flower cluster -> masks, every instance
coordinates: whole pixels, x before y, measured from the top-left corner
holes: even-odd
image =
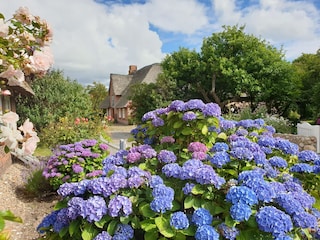
[[[60,215],[67,214],[62,226],[72,228],[79,225],[78,230],[87,226],[86,222],[96,222],[90,225],[94,230],[94,237],[98,240],[103,238],[110,239],[144,239],[174,239],[190,237],[196,239],[265,239],[302,239],[306,237],[320,240],[320,230],[319,225],[320,217],[319,210],[315,208],[320,157],[310,151],[299,151],[298,146],[286,140],[274,136],[274,127],[265,125],[262,119],[234,121],[224,119],[215,104],[206,104],[199,100],[191,100],[187,102],[175,100],[166,108],[158,109],[145,114],[143,119],[146,123],[133,132],[136,142],[132,148],[121,151],[103,160],[103,175],[94,179],[87,179],[74,183],[64,183],[58,190],[67,206],[60,204]],[[57,228],[54,221],[45,218],[41,225],[47,226],[46,234]],[[64,240],[70,238],[68,231],[61,231]],[[313,191],[308,193],[310,184]],[[153,143],[146,144],[151,138]],[[307,171],[307,165],[313,170]],[[94,202],[88,205],[89,199]],[[72,225],[73,221],[80,222]],[[308,175],[313,181],[308,180]]]
[[[74,144],[61,145],[54,150],[54,154],[50,157],[44,169],[43,174],[45,178],[49,179],[50,183],[53,187],[57,189],[60,185],[66,182],[77,182],[83,179],[97,177],[102,175],[102,162],[109,153],[107,144],[101,143],[94,139],[86,139],[79,142],[73,143]]]
[[[49,45],[52,39],[52,31],[47,22],[38,16],[33,16],[26,7],[21,7],[14,13],[13,17],[6,21],[2,14],[0,14],[0,37],[1,47],[0,78],[5,78],[8,82],[13,81],[18,81],[20,82],[25,81],[25,75],[29,76],[32,75],[41,75],[46,73],[53,63],[53,57]]]

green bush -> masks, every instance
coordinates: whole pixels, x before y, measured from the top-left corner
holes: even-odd
[[[87,118],[80,118],[64,117],[60,118],[58,122],[54,122],[50,123],[47,127],[43,128],[39,136],[41,140],[39,144],[42,146],[53,148],[61,144],[67,144],[77,142],[87,138],[98,139],[101,133],[105,138],[108,138],[105,133],[104,125],[99,118],[97,119],[88,120]]]

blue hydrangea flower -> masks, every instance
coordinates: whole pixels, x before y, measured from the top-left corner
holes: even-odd
[[[259,141],[257,143],[261,146],[271,148],[275,147],[276,142],[275,138],[274,138],[270,136],[262,136],[257,140]]]
[[[290,216],[273,206],[267,206],[260,208],[256,215],[256,221],[260,230],[266,232],[270,233],[274,236],[276,237],[280,235],[284,235],[285,234],[293,229],[293,225]]]
[[[170,163],[172,164],[166,164],[166,165],[162,167],[162,172],[166,177],[170,177],[179,178],[180,174],[182,169],[180,165],[179,167],[179,164],[175,163]]]
[[[196,182],[202,184],[200,185],[211,184],[215,186],[215,188],[220,189],[222,185],[226,182],[224,178],[219,176],[214,170],[211,166],[207,165],[203,165],[203,166],[196,170],[194,177],[194,178]]]
[[[217,228],[219,232],[225,239],[234,240],[236,239],[237,235],[239,235],[239,230],[234,227],[230,227],[225,224],[226,223],[222,223],[218,225]]]
[[[86,218],[88,222],[95,222],[100,221],[103,216],[107,213],[107,208],[106,203],[103,197],[97,196],[93,196],[84,201],[86,202],[85,203],[83,211],[83,212],[79,214],[84,218]]]
[[[178,212],[173,213],[170,219],[170,225],[174,228],[179,230],[188,228],[189,226],[189,222],[188,218],[186,214],[180,211]]]
[[[210,162],[218,168],[222,168],[222,166],[228,163],[229,161],[230,163],[230,157],[228,153],[224,151],[219,151],[221,152],[217,152],[210,158]]]
[[[50,226],[52,226],[55,222],[57,218],[57,216],[59,212],[59,210],[57,210],[52,212],[44,218],[39,225],[38,224],[37,231],[40,233],[44,233],[46,232],[42,229],[50,228]]]
[[[74,190],[76,187],[76,183],[62,183],[64,184],[60,185],[59,189],[57,191],[58,194],[63,197],[66,197],[71,195],[74,194]]]
[[[295,214],[293,213],[304,212],[304,209],[300,203],[300,202],[295,199],[292,193],[279,193],[276,199],[275,200],[285,211],[287,213],[291,215]]]
[[[221,114],[221,109],[219,105],[215,103],[208,103],[202,108],[202,112],[205,117],[219,117]]]
[[[274,239],[277,240],[293,240],[293,238],[287,235],[282,234],[278,236]]]
[[[170,105],[168,107],[169,111],[178,112],[184,111],[186,110],[185,103],[183,101],[179,100],[175,100],[173,101],[172,101]]]
[[[316,152],[309,150],[305,150],[298,153],[298,160],[302,162],[313,162],[319,160],[319,156]]]
[[[118,225],[113,237],[112,236],[112,240],[128,240],[133,239],[134,235],[134,231],[132,227],[130,225],[126,224],[118,224]]]
[[[67,213],[67,208],[62,208],[64,209],[60,209],[57,214],[56,220],[53,225],[53,231],[57,233],[58,233],[64,228],[69,226],[70,222],[71,219],[68,218]]]
[[[132,204],[129,198],[125,196],[123,196],[117,195],[109,201],[108,206],[108,212],[111,217],[126,216],[130,215],[132,212]]]
[[[298,163],[294,165],[289,169],[290,172],[305,173],[310,173],[314,172],[314,166],[307,163]]]
[[[153,188],[158,185],[163,184],[163,180],[160,176],[156,175],[152,175],[150,180],[149,182],[150,188]]]
[[[224,119],[220,121],[220,128],[224,131],[228,131],[226,130],[232,129],[236,127],[236,121],[230,120],[224,120]]]
[[[85,210],[86,205],[85,207],[86,202],[83,198],[79,197],[72,197],[68,202],[67,213],[66,213],[69,219],[73,220],[75,219],[82,214]]]
[[[205,105],[202,100],[198,99],[192,99],[186,102],[185,103],[185,108],[186,112],[188,110],[202,110],[205,106]]]
[[[155,197],[150,204],[150,207],[152,211],[159,213],[164,213],[168,210],[171,210],[173,206],[172,201],[173,200],[168,198],[162,197]]]
[[[288,165],[287,161],[281,157],[277,156],[272,156],[274,157],[269,158],[269,160],[268,160],[271,165],[271,166],[281,168],[286,168]]]
[[[162,184],[159,184],[155,186],[152,191],[152,194],[154,198],[158,197],[162,197],[167,198],[173,200],[174,198],[174,190],[170,187],[168,187]]]
[[[103,231],[97,235],[93,240],[112,240],[112,238],[109,234],[108,232],[104,231]]]
[[[230,209],[230,214],[233,220],[234,218],[234,220],[239,222],[243,221],[247,221],[250,217],[252,213],[250,206],[246,204],[238,202],[238,203],[232,205]]]
[[[229,150],[229,147],[227,143],[223,142],[216,142],[210,150],[212,152],[226,151]]]
[[[248,148],[242,147],[235,147],[231,149],[230,154],[233,157],[240,160],[247,160],[249,161],[253,159],[253,155],[252,150],[251,152]]]
[[[195,120],[197,119],[197,115],[193,112],[189,111],[190,112],[185,112],[182,117],[182,120],[185,121],[190,121]]]
[[[217,231],[210,225],[203,225],[199,227],[198,227],[196,232],[195,235],[195,239],[198,240],[219,240],[219,235]]]
[[[306,228],[310,228],[317,229],[318,225],[317,218],[313,215],[307,212],[303,211],[301,212],[296,212],[293,216],[293,222],[296,227]]]
[[[254,120],[250,119],[243,119],[245,120],[240,120],[237,124],[238,127],[241,127],[239,126],[246,128],[250,128],[255,126],[255,124]]]
[[[258,200],[256,195],[254,191],[249,188],[245,186],[234,186],[230,188],[226,196],[226,200],[232,203],[232,204],[241,203],[251,206],[258,203]]]
[[[185,195],[189,195],[190,194],[192,190],[195,185],[196,184],[190,183],[186,183],[184,187],[182,188],[182,192],[183,191]]]
[[[163,119],[159,117],[154,117],[156,118],[152,119],[152,125],[156,127],[159,127],[164,125],[164,120]]]
[[[176,162],[177,158],[174,152],[173,151],[165,150],[161,150],[158,154],[157,159],[158,157],[158,160],[162,163],[172,163]]]
[[[273,187],[269,182],[262,180],[260,181],[256,181],[253,185],[249,186],[249,187],[255,192],[258,199],[260,201],[268,203],[273,201],[273,200],[276,196],[276,192],[275,192]]]
[[[288,140],[280,138],[276,138],[276,140],[275,147],[280,150],[284,152],[286,154],[290,154],[294,155],[298,154],[299,150],[299,146],[297,144],[293,143]]]
[[[199,208],[195,210],[192,216],[192,221],[195,225],[199,227],[199,226],[206,225],[211,225],[213,220],[213,216],[211,214],[207,209],[203,208]]]
[[[314,197],[305,191],[301,191],[297,192],[291,192],[292,195],[301,205],[303,207],[306,209],[312,209],[312,206],[315,204],[316,200]]]

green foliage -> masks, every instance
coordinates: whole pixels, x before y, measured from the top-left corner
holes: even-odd
[[[10,221],[20,223],[22,223],[22,219],[21,218],[16,216],[9,210],[4,210],[6,211],[0,211],[0,240],[9,240],[10,238],[10,231],[6,230],[4,230],[5,226],[5,221]]]
[[[175,96],[177,94],[176,89],[176,84],[169,78],[165,78],[164,75],[160,74],[156,82],[157,83],[152,83],[148,84],[144,83],[133,85],[131,89],[130,100],[132,100],[131,109],[133,110],[132,115],[132,123],[137,124],[141,123],[142,116],[146,113],[154,109],[163,107],[167,105]]]
[[[95,119],[79,118],[74,118],[70,117],[64,117],[60,118],[58,122],[52,122],[42,129],[40,135],[41,143],[40,141],[41,146],[53,148],[60,144],[67,144],[76,142],[85,139],[89,138],[98,139],[102,135],[107,138],[103,123],[101,122],[100,118]]]
[[[54,191],[49,182],[43,175],[43,170],[46,163],[47,162],[42,160],[37,164],[32,164],[28,166],[28,167],[23,174],[23,176],[25,180],[24,191],[27,196],[32,197],[40,197],[47,194],[48,193],[54,192]]]
[[[100,108],[100,105],[105,98],[108,94],[108,91],[105,85],[101,83],[93,82],[93,85],[89,85],[86,87],[86,91],[90,96],[90,98],[92,102],[93,109],[98,113],[102,111]]]
[[[299,110],[302,119],[306,119],[311,118],[315,119],[320,112],[320,108],[319,103],[320,99],[319,95],[320,89],[320,50],[318,50],[316,54],[303,54],[299,57],[293,61],[293,66],[295,67],[296,75],[300,81],[301,89],[301,93],[298,100]]]
[[[282,115],[295,99],[297,95],[298,87],[295,80],[293,82],[293,70],[290,63],[284,60],[284,55],[282,51],[277,49],[265,41],[244,32],[244,27],[232,26],[224,26],[224,31],[219,33],[213,33],[211,37],[204,38],[200,53],[183,48],[167,56],[162,62],[163,71],[165,76],[176,82],[175,92],[177,93],[175,99],[188,100],[194,98],[200,98],[206,102],[216,102],[222,109],[228,101],[239,101],[242,96],[247,96],[243,99],[250,102],[252,109],[260,102],[266,102],[269,113],[272,108],[276,108],[279,113]]]
[[[86,139],[81,141],[58,146],[53,152],[53,155],[49,159],[44,168],[43,172],[43,176],[48,180],[50,184],[55,190],[59,188],[59,186],[66,182],[78,182],[84,179],[88,179],[96,177],[102,175],[102,161],[109,155],[108,146],[101,142],[94,139]]]
[[[64,77],[62,71],[52,70],[44,77],[35,79],[32,84],[32,88],[35,93],[35,96],[29,98],[19,97],[17,99],[17,111],[22,119],[29,118],[34,124],[36,129],[40,131],[50,123],[54,122],[58,122],[60,118],[67,116],[80,117],[85,117],[89,118],[93,112],[92,105],[89,94],[85,93],[85,88],[77,82]]]

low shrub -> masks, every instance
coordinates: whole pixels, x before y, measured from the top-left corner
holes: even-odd
[[[109,155],[108,146],[94,139],[86,139],[81,141],[70,144],[66,144],[58,146],[53,152],[53,155],[49,158],[43,171],[43,176],[49,180],[51,186],[56,189],[62,184],[66,182],[78,182],[84,179],[88,179],[96,177],[102,175],[102,161]]]
[[[47,127],[42,129],[40,135],[41,142],[39,143],[43,146],[54,148],[59,145],[64,144],[68,144],[91,138],[92,139],[99,139],[100,134],[104,134],[106,138],[104,126],[100,119],[90,120],[86,118],[76,118],[76,119],[68,117],[63,117],[65,118],[60,118],[59,122],[54,122],[50,123]]]
[[[266,125],[263,119],[227,120],[223,118],[219,107],[213,103],[204,104],[200,99],[184,102],[176,100],[167,107],[146,113],[141,120],[145,123],[132,131],[136,142],[130,149],[122,150],[106,158],[103,162],[103,175],[94,179],[62,184],[57,192],[62,198],[52,213],[45,217],[38,227],[38,231],[47,239],[82,239],[86,240],[115,239],[194,239],[198,240],[207,239],[278,239],[319,239],[319,227],[320,213],[318,209],[320,160],[318,155],[311,151],[299,151],[298,146],[284,139],[272,136],[276,132],[272,126]]]

